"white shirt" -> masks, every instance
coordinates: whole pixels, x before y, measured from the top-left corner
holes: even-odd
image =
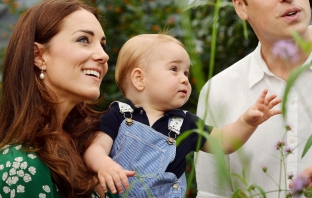
[[[281,189],[285,189],[285,174],[292,172],[295,176],[308,166],[312,166],[312,147],[308,152],[305,157],[301,159],[302,152],[307,140],[312,133],[312,66],[297,79],[288,97],[287,110],[287,120],[284,121],[282,115],[274,116],[264,123],[262,123],[243,147],[234,153],[226,156],[231,177],[228,184],[218,185],[218,177],[215,164],[213,159],[213,155],[202,152],[198,152],[198,159],[195,166],[198,191],[197,197],[230,197],[238,189],[244,189],[244,185],[232,173],[242,175],[243,168],[245,168],[246,178],[249,185],[253,184],[259,186],[266,192],[278,189],[277,185],[262,170],[262,166],[266,166],[268,174],[279,184],[280,166],[279,153],[274,146],[277,140],[282,140],[285,134],[285,140],[289,146],[293,148],[298,147],[286,159],[287,170],[282,172]],[[269,89],[268,95],[275,94],[282,99],[286,82],[282,79],[277,77],[270,71],[261,56],[259,43],[257,48],[252,53],[220,73],[207,82],[201,91],[198,104],[197,115],[205,120],[206,124],[221,128],[227,124],[236,121],[256,100],[264,89]],[[268,193],[267,197],[277,198],[279,194],[275,193]],[[293,130],[286,133],[285,127],[288,123]],[[206,101],[207,90],[209,90],[209,99]],[[312,60],[311,54],[306,62],[307,63]],[[274,108],[281,109],[281,104]],[[285,197],[284,192],[282,192],[280,197]],[[287,179],[286,186],[288,187],[289,181]]]

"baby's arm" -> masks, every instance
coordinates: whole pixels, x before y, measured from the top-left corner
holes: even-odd
[[[219,142],[223,151],[227,154],[231,153],[235,151],[245,143],[250,137],[259,125],[273,116],[281,113],[281,110],[273,110],[272,108],[282,101],[279,99],[275,99],[277,95],[273,95],[266,97],[268,90],[264,90],[259,97],[254,105],[251,106],[244,114],[240,116],[236,122],[224,126],[222,130],[218,129],[219,128],[214,127],[210,135],[214,140]],[[210,151],[209,144],[209,139],[203,147],[202,150],[208,152]]]
[[[87,165],[91,170],[97,173],[101,185],[104,192],[107,193],[107,189],[106,184],[114,195],[117,191],[116,190],[117,187],[118,192],[121,193],[123,192],[122,185],[123,184],[125,188],[129,188],[128,176],[134,176],[136,172],[132,171],[124,170],[121,166],[112,160],[109,156],[110,151],[113,144],[112,138],[108,135],[102,132],[99,132],[96,138],[86,151],[84,154],[84,158]]]

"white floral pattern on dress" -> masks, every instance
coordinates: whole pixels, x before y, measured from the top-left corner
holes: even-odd
[[[28,168],[29,172],[33,175],[37,174],[36,173],[36,168],[32,166]]]
[[[39,198],[46,198],[46,195],[44,193],[40,193],[39,196]]]
[[[23,150],[21,145],[14,146],[6,146],[0,149],[0,198],[13,198],[17,196],[22,197],[28,197],[51,198],[60,198],[60,194],[57,186],[53,183],[50,172],[48,168],[38,157],[35,153],[28,153]],[[92,197],[98,198],[100,197],[93,193]]]
[[[28,157],[32,159],[35,159],[36,157],[36,155],[32,154],[28,154]]]
[[[0,177],[2,181],[0,191],[0,198],[4,197],[8,197],[13,198],[18,194],[22,193],[26,193],[25,190],[25,186],[19,180],[23,181],[25,183],[32,181],[32,176],[36,175],[37,171],[36,167],[32,166],[29,166],[28,162],[31,160],[38,159],[36,155],[32,153],[29,153],[23,157],[18,157],[14,158],[14,161],[4,161],[0,162]],[[12,147],[6,146],[0,150],[0,155],[11,155],[14,149],[18,151],[22,148],[21,144],[16,146],[10,146]],[[51,193],[51,189],[49,185],[43,184],[42,188],[42,192],[37,195],[37,197],[46,198],[47,194]],[[18,185],[14,187],[11,185],[17,185]],[[23,159],[28,158],[30,159]]]
[[[18,185],[17,188],[17,193],[24,193],[25,191],[25,187],[21,185]]]
[[[42,186],[42,187],[44,191],[49,193],[51,190],[49,186],[47,185],[46,185]]]

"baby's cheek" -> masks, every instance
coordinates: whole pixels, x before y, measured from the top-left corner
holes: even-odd
[[[190,96],[192,91],[192,88],[190,84],[188,84],[188,90],[189,88],[188,93],[188,97],[187,100]]]

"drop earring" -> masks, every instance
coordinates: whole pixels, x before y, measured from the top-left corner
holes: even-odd
[[[45,76],[43,72],[43,66],[41,66],[41,70],[42,69],[40,74],[39,77],[42,81],[45,77]]]

